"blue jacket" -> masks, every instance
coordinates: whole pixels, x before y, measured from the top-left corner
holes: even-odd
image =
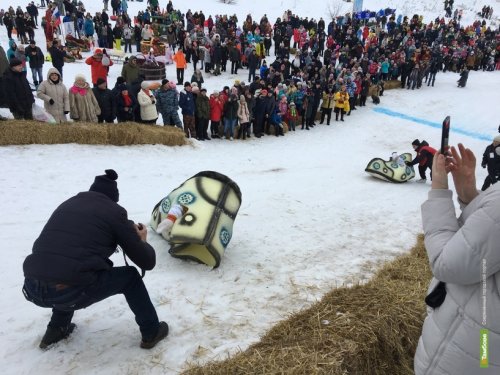
[[[180,92],[179,105],[181,107],[183,115],[187,115],[194,116],[195,110],[195,104],[193,96],[193,94],[184,90]]]
[[[84,22],[84,31],[86,35],[93,35],[95,31],[93,21],[90,19],[86,19]]]

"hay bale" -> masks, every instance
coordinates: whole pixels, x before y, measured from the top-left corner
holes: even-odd
[[[368,283],[351,287],[342,287],[331,291],[319,302],[305,310],[294,314],[274,327],[256,344],[224,361],[207,363],[203,366],[191,366],[183,375],[260,374],[371,374],[375,375],[398,374],[413,374],[413,359],[425,314],[424,298],[431,275],[423,242],[423,236],[419,236],[417,244],[408,255],[403,255],[384,265]]]
[[[0,122],[0,145],[52,144],[76,143],[81,144],[102,144],[123,145],[146,144],[182,145],[186,144],[184,132],[176,127],[168,126],[145,125],[133,122],[109,124],[79,123],[50,124],[33,121],[25,121],[9,120]]]
[[[397,80],[389,80],[391,81],[386,81],[384,84],[384,88],[385,90],[396,89],[401,88],[401,81]]]

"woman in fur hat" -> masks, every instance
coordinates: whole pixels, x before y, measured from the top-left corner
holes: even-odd
[[[84,75],[82,74],[76,74],[74,85],[69,90],[70,112],[70,118],[78,122],[93,122],[97,123],[98,119],[97,116],[101,114],[101,110],[95,97]]]

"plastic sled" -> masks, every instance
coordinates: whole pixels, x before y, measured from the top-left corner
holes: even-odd
[[[171,230],[161,234],[171,245],[169,252],[173,257],[188,260],[193,260],[215,268],[219,266],[223,255],[232,237],[233,231],[233,225],[241,203],[241,193],[237,184],[226,176],[215,171],[203,171],[190,178],[164,198],[153,208],[150,224],[154,231],[166,217],[173,204],[180,204],[188,208],[187,212],[180,218],[175,221]]]
[[[406,182],[411,179],[415,177],[415,173],[414,168],[406,165],[407,164],[400,165],[397,161],[389,160],[387,161],[380,158],[375,158],[370,161],[364,171],[372,176],[389,182],[400,183]],[[412,161],[412,155],[409,153],[404,153],[399,156],[405,161]]]

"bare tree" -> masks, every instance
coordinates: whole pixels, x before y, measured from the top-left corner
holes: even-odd
[[[236,4],[236,0],[220,0],[218,1],[226,4]]]
[[[333,0],[328,6],[328,13],[330,16],[332,20],[336,19],[339,15],[340,17],[343,6],[342,1],[338,0]]]

